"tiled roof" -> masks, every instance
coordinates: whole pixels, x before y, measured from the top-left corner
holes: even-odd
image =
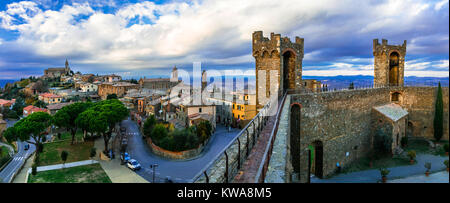
[[[63,108],[63,107],[74,103],[75,102],[71,102],[67,103],[61,103],[49,105],[47,107],[48,110],[58,110]]]
[[[393,103],[391,104],[384,105],[382,106],[374,107],[374,109],[384,115],[390,119],[395,122],[408,115],[408,112],[399,105],[397,104],[393,104]]]
[[[40,96],[50,98],[60,98],[61,96],[50,93],[42,93],[44,94],[40,94]]]

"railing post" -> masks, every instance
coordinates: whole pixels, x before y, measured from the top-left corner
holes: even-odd
[[[240,165],[241,163],[240,164],[241,160],[240,162],[241,155],[240,157],[241,152],[240,154],[240,149],[241,143],[240,145],[240,140],[241,139],[237,138],[238,144],[238,164],[237,169],[240,169]]]
[[[226,169],[224,176],[225,174],[225,183],[228,183],[228,156],[226,150],[224,152],[226,160],[226,164],[225,171]]]
[[[246,149],[247,147],[246,152],[246,157],[248,157],[249,153],[249,136],[248,127],[246,130],[247,137],[246,135],[247,142],[246,143]]]
[[[252,135],[253,143],[253,147],[255,143],[256,132],[256,128],[254,120],[253,122],[253,137]]]
[[[206,183],[209,183],[209,178],[206,171],[204,171],[204,174],[206,179]]]

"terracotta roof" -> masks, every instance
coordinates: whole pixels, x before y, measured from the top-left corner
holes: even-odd
[[[374,109],[387,117],[391,120],[395,122],[408,115],[408,112],[399,105],[397,104],[393,104],[393,103],[391,104],[384,105],[382,106],[374,107]]]
[[[44,94],[40,94],[40,96],[50,98],[60,98],[61,96],[50,93],[42,93]]]
[[[74,103],[75,102],[71,102],[67,103],[61,103],[49,105],[47,107],[48,110],[58,110],[63,108],[63,107]]]
[[[26,107],[22,110],[29,112],[27,113],[30,114],[36,112],[47,112],[47,110],[42,108],[37,107],[30,105]]]
[[[162,81],[170,82],[170,78],[150,78],[148,79],[141,79],[145,82],[164,82]]]

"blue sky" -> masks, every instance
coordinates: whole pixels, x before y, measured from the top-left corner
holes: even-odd
[[[160,1],[70,0],[53,1],[48,0],[22,1],[0,0],[0,79],[12,79],[42,74],[44,68],[62,66],[68,58],[72,68],[76,71],[98,73],[114,73],[134,77],[167,75],[174,65],[191,71],[193,62],[202,62],[203,68],[209,69],[226,70],[233,69],[254,70],[254,60],[251,54],[251,37],[253,31],[262,30],[267,37],[272,32],[279,33],[292,39],[296,36],[305,37],[305,57],[303,63],[304,75],[314,76],[355,75],[373,75],[372,39],[389,39],[389,44],[401,44],[404,40],[408,40],[405,76],[419,76],[448,77],[449,63],[449,0],[406,0],[402,1],[390,0],[373,1],[347,0],[317,0],[313,1],[291,0],[276,1],[270,0],[197,0],[191,1],[185,0]]]

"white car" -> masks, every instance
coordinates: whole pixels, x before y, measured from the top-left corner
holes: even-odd
[[[130,159],[127,164],[127,167],[134,171],[136,170],[140,170],[141,169],[141,165],[134,159]]]

